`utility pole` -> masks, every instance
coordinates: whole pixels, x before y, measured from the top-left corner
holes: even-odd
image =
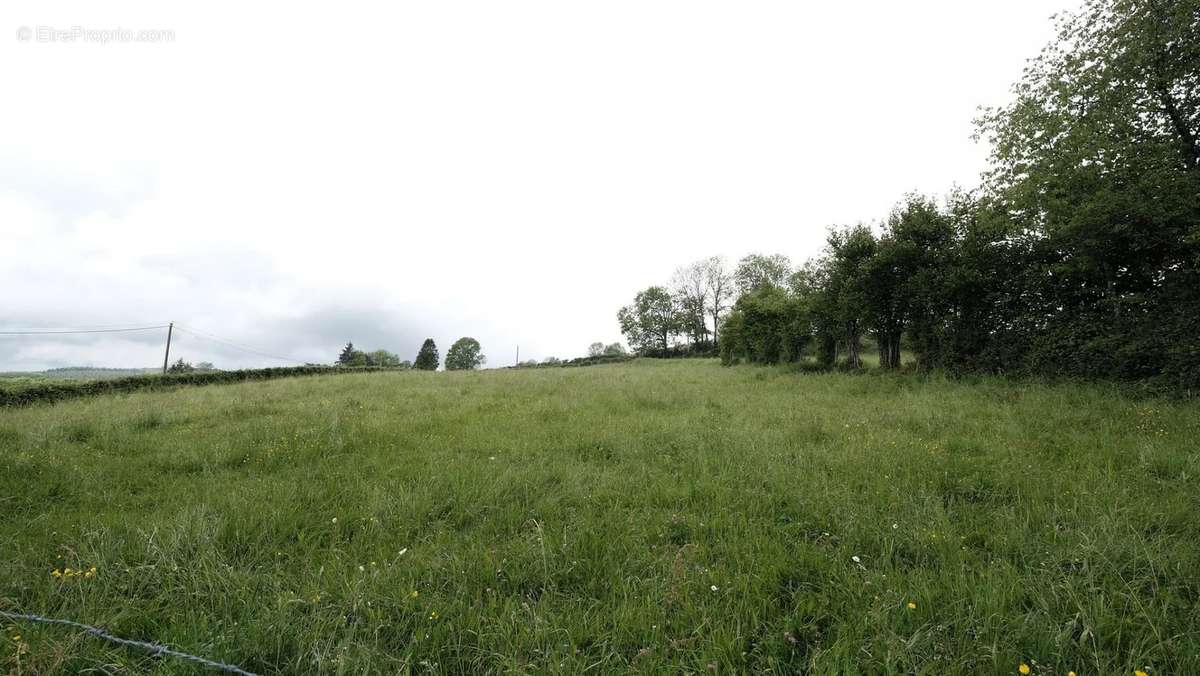
[[[163,374],[167,374],[171,338],[173,329],[173,322],[170,322],[168,328],[168,333],[163,365]]]
[[[519,366],[520,365],[519,354],[519,343],[516,348],[516,357],[515,366]]]

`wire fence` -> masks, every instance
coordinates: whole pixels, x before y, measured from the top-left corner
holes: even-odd
[[[25,621],[64,626],[81,630],[87,634],[121,646],[143,650],[154,656],[169,656],[201,665],[208,668],[242,676],[260,676],[236,666],[175,650],[164,645],[118,637],[98,627],[68,620],[45,617],[40,615],[15,613],[0,611],[0,616],[15,621]]]

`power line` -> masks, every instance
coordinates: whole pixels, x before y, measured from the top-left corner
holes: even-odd
[[[97,329],[56,329],[32,330],[0,331],[0,335],[20,335],[81,334],[104,333],[132,332],[154,330],[167,328],[167,324],[150,326],[121,328]]]
[[[250,353],[275,359],[294,362],[302,364],[307,363],[306,361],[284,356],[273,354],[242,345],[192,328],[181,325],[177,323],[175,328],[184,332],[238,349]]]
[[[87,329],[67,328],[25,329],[0,331],[0,335],[65,335],[88,334],[134,332],[167,329],[168,324],[146,326],[107,328],[91,328]],[[267,352],[251,347],[190,327],[175,324],[174,328],[198,337],[205,339],[252,354],[273,359],[304,364],[308,361]]]
[[[68,325],[62,325],[58,326],[50,325],[16,327],[12,326],[0,327],[2,329],[9,331],[77,331],[99,329],[107,329],[130,328],[129,322],[121,322],[117,323],[75,323]],[[166,326],[170,320],[162,320],[149,324],[141,323],[136,327],[131,328],[138,328],[142,326],[153,327],[161,325]]]

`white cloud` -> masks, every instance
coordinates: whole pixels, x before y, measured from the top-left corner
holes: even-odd
[[[5,325],[177,320],[272,351],[290,349],[302,359],[330,359],[345,338],[375,348],[357,335],[270,336],[263,328],[327,316],[329,307],[377,310],[380,342],[433,335],[444,348],[463,333],[479,337],[495,366],[506,363],[518,342],[528,357],[579,355],[592,340],[619,340],[614,311],[639,288],[666,279],[675,265],[718,252],[734,259],[752,250],[781,251],[799,260],[820,250],[827,225],[880,218],[906,190],[943,191],[955,182],[973,185],[986,153],[969,139],[976,105],[1002,103],[1023,65],[1052,35],[1047,16],[1068,3],[950,1],[814,6],[796,2],[416,3],[326,5],[207,3],[186,9],[154,2],[45,3],[20,0],[0,6],[0,58],[7,104],[0,108],[0,284],[17,298],[6,306]],[[154,350],[142,358],[106,338],[85,354],[73,342],[16,353],[0,344],[0,368],[36,368],[88,359],[97,365],[153,365]],[[174,42],[157,44],[42,43],[15,39],[18,26],[173,29]],[[204,357],[233,366],[263,363],[255,356],[216,351]],[[378,344],[408,356],[417,345]]]

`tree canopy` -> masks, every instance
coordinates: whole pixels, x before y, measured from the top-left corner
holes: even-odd
[[[1154,380],[1194,390],[1200,382],[1200,93],[1200,0],[1086,0],[1083,9],[1059,18],[1057,39],[1030,63],[1008,106],[985,111],[977,122],[980,137],[992,143],[991,165],[978,191],[952,190],[944,199],[908,194],[880,224],[831,228],[824,253],[794,270],[786,256],[753,254],[742,259],[733,274],[739,295],[731,310],[713,324],[723,360],[770,363],[814,357],[818,363],[858,368],[863,340],[875,341],[881,367],[898,368],[905,349],[917,368]],[[694,300],[705,298],[689,268],[682,268],[671,293],[652,286],[621,312],[621,325],[635,350],[666,346],[670,337],[693,334]],[[665,309],[673,303],[677,309],[674,324]]]
[[[666,350],[670,348],[671,337],[677,333],[680,325],[679,315],[671,295],[663,286],[652,286],[636,294],[633,304],[622,308],[618,313],[618,319],[622,332],[637,350]]]
[[[476,339],[469,337],[462,337],[453,344],[446,355],[445,366],[447,370],[471,370],[477,368],[486,362],[486,358],[481,351],[481,345]]]
[[[432,338],[427,338],[423,343],[414,362],[414,368],[420,370],[436,371],[440,362],[439,353],[436,344]]]

